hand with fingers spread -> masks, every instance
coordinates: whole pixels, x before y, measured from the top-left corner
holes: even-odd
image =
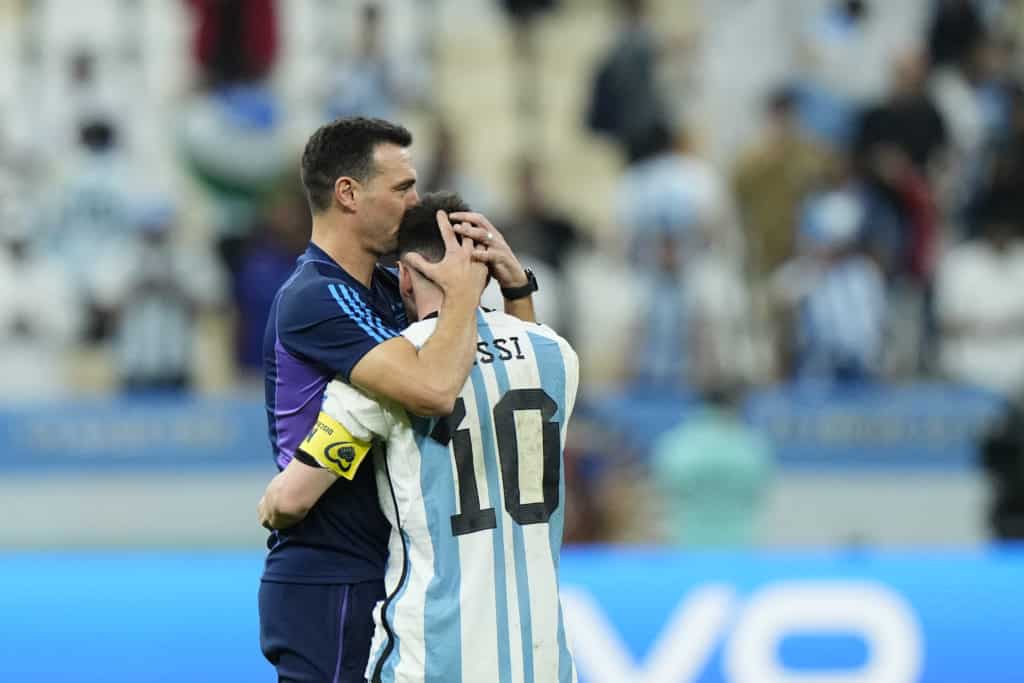
[[[526,272],[502,235],[484,215],[474,212],[456,212],[451,214],[451,219],[458,222],[454,228],[455,232],[472,240],[477,246],[472,253],[474,259],[487,265],[491,274],[502,288],[515,288],[526,284],[528,280]]]
[[[478,300],[487,280],[488,270],[487,265],[474,257],[475,244],[472,239],[463,239],[461,244],[457,241],[454,230],[446,213],[438,210],[436,217],[445,245],[445,256],[436,263],[429,262],[418,253],[410,252],[403,257],[403,262],[433,282],[444,292],[445,296],[464,295],[471,296]]]

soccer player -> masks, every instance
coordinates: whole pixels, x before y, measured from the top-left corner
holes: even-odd
[[[462,217],[458,230],[470,232],[488,248],[475,253],[470,239],[458,246],[446,215],[437,216],[447,240],[444,258],[432,264],[412,253],[409,262],[446,292],[433,339],[419,348],[398,333],[407,323],[396,274],[377,265],[379,257],[396,249],[398,225],[407,208],[417,203],[416,176],[408,155],[412,136],[403,128],[379,119],[340,119],[318,129],[308,140],[301,162],[302,179],[313,214],[312,241],[272,303],[264,345],[266,404],[270,438],[278,468],[285,468],[316,421],[327,382],[336,377],[398,402],[418,415],[449,415],[473,363],[476,333],[475,310],[489,269],[504,287],[525,286],[530,280],[493,226],[476,213]],[[342,477],[294,527],[272,531],[259,594],[261,648],[282,681],[362,681],[372,629],[371,608],[383,598],[389,525],[380,509],[372,470],[353,461]],[[506,310],[530,311],[528,299],[510,303]]]
[[[297,459],[320,470],[293,463],[270,484],[261,507],[273,519],[279,507],[307,508],[352,466],[374,452],[378,494],[391,528],[386,578],[387,598],[374,613],[376,628],[366,677],[375,682],[459,683],[530,681],[569,683],[577,678],[566,640],[558,593],[557,573],[564,515],[563,446],[578,384],[578,358],[568,343],[548,327],[491,311],[477,313],[476,361],[451,414],[443,418],[420,418],[389,399],[371,396],[339,381],[330,382],[316,425],[302,443]],[[405,260],[413,253],[435,263],[445,252],[445,240],[434,220],[435,211],[465,210],[455,195],[433,194],[406,213],[399,232],[399,250]],[[438,328],[437,312],[444,309],[446,293],[404,260],[399,271],[402,293],[421,319],[402,333],[417,348],[430,343]]]

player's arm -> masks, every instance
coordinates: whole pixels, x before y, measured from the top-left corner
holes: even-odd
[[[270,529],[283,529],[294,525],[303,519],[318,500],[338,479],[338,475],[330,470],[309,465],[296,458],[289,463],[287,467],[270,481],[258,505],[258,515],[261,526]]]
[[[473,244],[470,239],[457,244],[452,228],[443,212],[438,212],[438,220],[446,246],[445,257],[439,263],[429,263],[417,254],[407,254],[403,262],[439,285],[445,295],[435,331],[427,342],[419,349],[402,336],[381,343],[365,354],[351,370],[351,383],[376,395],[388,398],[423,416],[441,416],[450,414],[468,376],[474,359],[477,332],[476,311],[488,271],[473,259]]]
[[[453,229],[464,237],[468,237],[476,243],[473,256],[477,260],[488,265],[490,273],[497,281],[502,290],[522,290],[533,282],[501,234],[484,215],[473,212],[455,212],[451,214],[452,221],[458,221]],[[504,312],[527,322],[536,322],[532,293],[521,296],[504,297]]]
[[[371,451],[374,437],[387,438],[393,423],[390,413],[376,401],[341,381],[333,380],[326,389],[321,410],[313,427],[296,451],[294,459],[269,484],[258,506],[258,514],[261,525],[273,529],[284,529],[301,521],[325,492],[340,479],[352,480]]]

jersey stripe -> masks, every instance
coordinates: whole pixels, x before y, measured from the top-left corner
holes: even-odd
[[[461,631],[458,625],[451,627],[448,622],[461,620],[460,606],[462,577],[458,544],[444,542],[445,536],[451,534],[450,521],[447,516],[428,515],[429,534],[434,552],[434,573],[428,585],[425,596],[423,633],[428,636],[432,633],[451,633],[455,639]],[[426,431],[417,435],[416,441],[420,452],[421,472],[420,483],[424,500],[438,503],[442,509],[456,509],[455,492],[453,487],[454,473],[448,446],[431,439]],[[462,668],[461,655],[461,642],[447,642],[428,649],[425,664],[425,680],[460,680]]]
[[[496,528],[449,537],[449,541],[459,545],[462,573],[462,616],[461,629],[462,641],[467,649],[463,653],[462,679],[449,678],[436,683],[484,681],[497,683],[500,658],[499,647],[499,606],[503,609],[507,601],[499,599],[495,578],[494,536]],[[493,437],[482,432],[481,421],[478,415],[475,389],[471,381],[465,385],[461,395],[466,409],[465,427],[469,432],[474,461],[473,468],[481,509],[496,508],[496,522],[501,506],[500,495],[488,486],[483,441]],[[482,374],[489,398],[493,400],[496,390],[493,380]],[[453,481],[452,486],[461,493],[462,481]]]
[[[497,640],[500,683],[511,683],[509,640],[509,623],[506,569],[504,558],[504,523],[500,478],[495,444],[493,420],[485,382],[479,366],[472,368],[470,378],[473,389],[481,432],[489,503],[495,510],[497,526],[493,533],[494,575],[496,605],[497,609]],[[487,327],[481,315],[478,311],[478,322],[481,333]]]
[[[545,380],[545,390],[549,392],[558,403],[558,409],[553,419],[561,424],[562,450],[563,454],[567,431],[564,411],[569,409],[568,397],[566,393],[566,372],[562,349],[557,341],[530,332],[528,336],[536,358],[539,373]],[[559,504],[549,519],[549,540],[556,574],[555,578],[557,583],[560,553],[564,527],[565,497],[564,464],[561,477],[559,477]],[[575,680],[574,666],[568,647],[561,604],[559,602],[557,631],[559,658],[558,681],[565,682]]]
[[[355,310],[339,295],[338,290],[334,284],[329,284],[328,289],[335,300],[346,314],[350,316],[369,336],[379,343],[385,340],[383,337],[364,322],[362,313]]]
[[[530,595],[523,530],[520,525],[511,523],[512,535],[520,627],[522,664],[525,683],[533,683],[534,674],[533,657],[533,642]],[[507,368],[504,361],[497,355],[492,365],[497,381],[499,398],[507,393],[510,387]],[[494,336],[489,325],[478,312],[479,326],[478,332],[481,339],[493,346]],[[501,510],[498,514],[503,515],[505,510]]]
[[[382,321],[352,288],[347,285],[338,284],[342,294],[356,310],[361,311],[367,323],[372,326],[386,339],[397,336],[398,332],[385,325]]]

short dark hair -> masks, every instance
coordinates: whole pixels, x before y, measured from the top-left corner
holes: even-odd
[[[411,252],[417,253],[430,262],[438,262],[444,257],[445,245],[435,216],[438,210],[448,213],[470,211],[469,205],[456,193],[443,191],[425,194],[418,204],[410,208],[405,212],[398,231],[398,256]],[[461,243],[461,237],[456,233],[456,239]]]
[[[320,127],[307,141],[301,160],[301,177],[311,210],[315,213],[323,212],[330,207],[335,183],[339,177],[346,176],[364,182],[374,174],[373,155],[377,145],[391,143],[405,148],[412,144],[412,135],[405,127],[381,119],[358,117],[347,117],[337,119]]]

